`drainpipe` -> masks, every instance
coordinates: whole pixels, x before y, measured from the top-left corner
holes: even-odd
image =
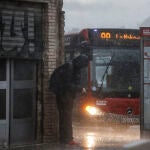
[[[43,95],[44,97],[43,92],[43,85],[44,73],[43,75],[44,69],[44,63],[42,59],[41,64],[41,96],[40,101],[41,99],[40,103],[41,101],[41,121],[40,125],[41,129],[40,128],[41,134],[41,141],[43,144],[44,138],[43,140],[44,136],[43,137],[44,133],[44,100]]]

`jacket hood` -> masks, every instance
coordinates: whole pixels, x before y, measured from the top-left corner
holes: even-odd
[[[75,68],[77,69],[81,69],[88,66],[88,57],[87,56],[82,54],[83,55],[80,55],[73,59],[73,62],[72,62]]]

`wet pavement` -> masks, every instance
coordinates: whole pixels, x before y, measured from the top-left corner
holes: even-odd
[[[37,145],[31,146],[21,147],[11,148],[11,150],[119,150],[123,149],[119,147],[95,147],[91,148],[93,147],[89,148],[80,146],[71,146],[67,145],[51,144],[43,144],[41,145]]]
[[[77,141],[82,146],[90,149],[91,148],[105,147],[106,148],[120,148],[124,145],[128,143],[136,141],[140,139],[140,126],[138,125],[127,126],[125,125],[116,125],[118,126],[110,125],[109,126],[104,124],[103,125],[99,124],[95,124],[83,125],[79,123],[78,124],[74,124],[74,135],[75,141]]]
[[[25,146],[6,148],[2,148],[2,150],[122,150],[122,147],[117,147],[111,146],[113,147],[107,146],[109,147],[105,146],[93,147],[87,148],[89,147],[84,147],[80,145],[79,146],[75,145],[71,146],[69,145],[53,144],[40,144],[42,145],[38,144],[40,145]]]
[[[68,145],[54,144],[43,144],[18,147],[13,148],[9,148],[9,149],[14,150],[118,150],[122,149],[123,145],[127,144],[128,143],[136,141],[140,139],[140,129],[139,125],[127,126],[118,126],[114,128],[113,126],[109,126],[97,124],[83,124],[79,122],[74,122],[73,125],[74,138],[78,145],[74,145],[72,146]]]

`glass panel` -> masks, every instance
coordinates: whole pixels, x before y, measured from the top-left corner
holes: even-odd
[[[14,61],[14,80],[33,80],[34,74],[34,62],[30,61],[16,61],[18,60]]]
[[[13,109],[14,113],[13,111],[13,116],[15,119],[22,118],[28,118],[32,117],[32,111],[33,103],[32,105],[33,99],[33,90],[31,89],[15,89],[14,92],[14,100]]]
[[[148,129],[149,131],[150,127],[150,116],[149,118],[150,110],[150,91],[149,93],[150,89],[150,59],[149,61],[150,55],[150,47],[144,47],[144,129]]]
[[[2,60],[4,59],[0,60],[0,81],[6,81],[6,60]]]
[[[149,118],[150,110],[150,94],[149,89],[150,91],[150,85],[148,84],[146,85],[144,85],[144,128],[146,129],[150,129],[150,116]]]
[[[94,49],[93,52],[93,64],[92,69],[93,67],[93,72],[92,79],[96,81],[95,85],[103,85],[102,90],[108,94],[110,94],[111,98],[116,92],[115,96],[118,94],[119,97],[123,97],[127,95],[129,91],[129,87],[132,87],[132,96],[137,97],[139,97],[140,71],[140,65],[139,60],[140,62],[139,55],[139,50],[133,49],[108,49],[107,51],[102,49]]]
[[[2,89],[0,89],[0,119],[6,119],[6,90]]]
[[[99,88],[103,83],[103,87],[107,87],[107,78],[106,78],[109,73],[110,75],[111,69],[112,68],[108,68],[108,70],[106,73],[106,66],[96,66],[96,81]]]

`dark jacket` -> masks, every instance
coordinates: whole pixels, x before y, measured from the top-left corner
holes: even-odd
[[[66,63],[55,69],[51,76],[49,86],[52,91],[57,95],[63,94],[69,92],[67,93],[71,93],[75,95],[78,90],[80,90],[80,79],[81,73],[80,75],[80,70],[88,65],[88,60],[87,56],[80,55],[74,59],[73,59],[72,63]]]
[[[49,88],[50,86],[50,88],[56,95],[59,94],[63,93],[69,90],[72,90],[74,82],[73,81],[73,69],[72,64],[66,63],[64,64],[59,67],[55,69],[50,79]]]

